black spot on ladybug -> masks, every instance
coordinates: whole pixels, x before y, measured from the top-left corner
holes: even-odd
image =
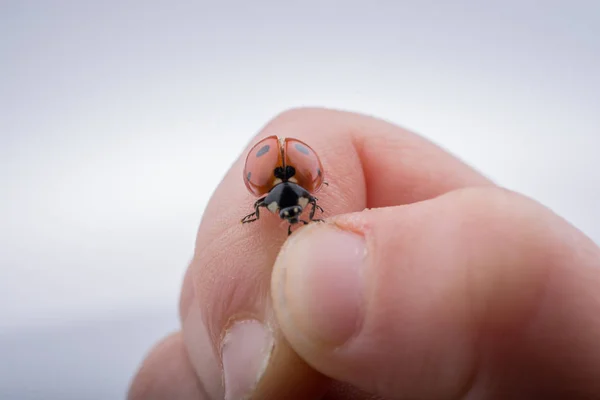
[[[261,148],[260,148],[256,154],[256,157],[260,157],[267,153],[270,149],[270,145],[266,145]]]
[[[251,172],[248,172],[247,175],[247,180],[250,181],[251,177]]]
[[[306,147],[299,143],[296,143],[295,146],[296,149],[302,153],[306,155],[309,155],[309,151]]]

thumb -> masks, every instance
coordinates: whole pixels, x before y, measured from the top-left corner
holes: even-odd
[[[277,259],[272,278],[272,294],[277,318],[283,333],[295,351],[315,369],[332,378],[387,398],[461,398],[467,394],[479,398],[568,393],[571,399],[576,394],[600,394],[600,348],[596,345],[600,332],[600,304],[597,294],[600,290],[599,250],[592,242],[561,219],[533,201],[497,188],[474,188],[452,192],[434,199],[405,206],[376,209],[337,217],[332,224],[312,224],[291,237]]]

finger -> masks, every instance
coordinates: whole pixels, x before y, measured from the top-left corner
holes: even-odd
[[[292,376],[309,376],[314,373],[275,337],[277,329],[272,323],[269,292],[271,269],[280,247],[285,240],[287,227],[275,215],[265,215],[257,222],[242,225],[239,220],[249,212],[254,199],[246,190],[242,177],[245,152],[234,164],[217,189],[206,208],[196,242],[196,250],[184,282],[180,310],[186,342],[194,367],[202,380],[215,382],[214,394],[225,392],[227,398],[237,398],[260,380],[258,390],[277,391],[286,387],[302,399],[309,395],[298,393],[301,389],[312,391],[323,382],[315,375],[312,384],[303,383],[294,388]],[[306,142],[317,151],[324,166],[326,179],[330,185],[321,190],[318,195],[326,217],[379,205],[404,204],[427,199],[457,188],[475,185],[489,185],[489,181],[454,157],[418,136],[376,119],[349,113],[314,109],[302,109],[284,113],[266,126],[249,146],[263,137],[275,134],[297,138]],[[292,398],[290,393],[282,393],[279,398]],[[220,386],[222,373],[225,387]]]
[[[208,400],[209,398],[198,379],[189,361],[187,352],[184,346],[181,333],[177,332],[169,336],[159,343],[150,353],[144,361],[134,377],[127,396],[128,400]]]
[[[321,400],[386,400],[379,396],[368,393],[364,391],[360,390],[353,386],[342,382],[334,381],[328,388],[327,392]]]
[[[284,335],[297,353],[316,369],[335,379],[353,384],[362,389],[389,398],[451,399],[468,398],[590,398],[600,396],[600,250],[580,232],[540,205],[521,196],[497,188],[470,188],[449,193],[435,199],[406,206],[384,208],[339,216],[329,224],[316,224],[300,232],[285,245],[274,267],[272,289],[275,311]]]

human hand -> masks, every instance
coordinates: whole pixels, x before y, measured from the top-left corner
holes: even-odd
[[[272,134],[295,137],[310,144],[322,159],[329,184],[318,195],[328,221],[301,228],[287,241],[286,226],[276,216],[266,215],[253,224],[239,224],[253,202],[241,179],[245,153],[233,166],[210,200],[199,229],[194,257],[183,281],[180,310],[183,329],[159,343],[145,360],[130,389],[129,399],[240,399],[252,392],[254,399],[323,399],[416,398],[429,399],[600,398],[600,251],[594,243],[563,220],[534,201],[499,188],[463,163],[426,140],[385,122],[355,114],[315,109],[301,109],[284,113],[266,126],[249,146]]]

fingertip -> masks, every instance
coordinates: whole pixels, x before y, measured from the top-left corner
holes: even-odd
[[[364,266],[367,249],[364,237],[355,233],[340,229],[331,223],[320,223],[307,226],[290,239],[281,251],[275,263],[272,279],[272,292],[275,310],[283,331],[294,344],[303,343],[317,351],[319,346],[334,347],[341,345],[356,333],[361,324],[364,295]]]
[[[131,382],[127,395],[127,400],[210,400],[196,374],[188,358],[181,332],[177,332],[168,336],[156,345],[150,352],[142,363]]]

